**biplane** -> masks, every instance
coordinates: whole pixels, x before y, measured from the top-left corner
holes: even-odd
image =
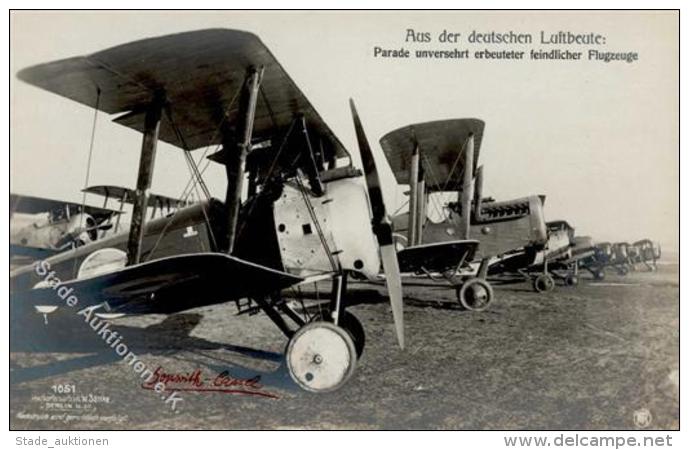
[[[498,272],[504,267],[515,265],[525,267],[532,262],[534,250],[543,246],[547,237],[543,209],[544,197],[534,196],[499,202],[483,197],[483,167],[478,164],[485,123],[478,118],[443,120],[409,125],[388,133],[380,139],[381,146],[398,184],[410,186],[408,211],[395,216],[393,222],[402,272],[431,275],[439,272],[456,288],[459,303],[466,309],[477,310],[486,308],[493,297],[492,289],[485,279],[487,274]],[[446,244],[443,250],[438,249],[438,244]],[[433,207],[438,217],[432,218]]]
[[[121,214],[116,217],[113,227],[109,230],[110,234],[116,234],[122,229],[128,229],[129,223],[123,223],[121,219],[126,205],[133,205],[136,195],[135,190],[121,186],[105,185],[94,185],[83,189],[82,192],[97,195],[103,197],[103,208],[108,208],[109,203],[113,202],[117,203],[117,211]],[[182,207],[189,206],[192,202],[188,200],[183,200],[157,194],[149,193],[147,207],[150,211],[149,220],[156,217],[170,214]]]
[[[627,242],[622,242],[612,243],[604,242],[596,245],[597,251],[594,260],[588,264],[593,266],[602,273],[606,268],[614,269],[618,275],[626,275],[631,271],[636,269],[635,265],[636,261],[635,248]]]
[[[576,242],[574,234],[575,230],[569,223],[563,220],[547,221],[548,238],[544,248],[537,252],[533,263],[521,272],[534,273],[532,277],[534,290],[538,292],[551,291],[555,286],[555,278],[563,280],[566,286],[575,286],[578,282],[578,265],[573,257],[572,249]]]
[[[13,265],[26,264],[97,240],[108,230],[113,227],[112,219],[119,220],[119,212],[111,209],[39,197],[10,193],[10,254]]]
[[[578,276],[579,269],[583,267],[584,262],[595,256],[596,250],[595,244],[593,238],[589,236],[575,236],[574,243],[571,249],[571,262],[573,265],[574,276]],[[598,280],[602,279],[601,275],[597,276],[592,272],[593,277]]]
[[[613,244],[612,245],[612,258],[610,261],[610,265],[621,275],[627,275],[630,271],[636,269],[630,257],[629,250],[631,246],[628,242],[618,242]]]
[[[603,280],[605,277],[605,269],[610,266],[613,258],[613,251],[612,244],[608,242],[594,243],[593,254],[586,258],[581,259],[578,267],[585,269],[591,273],[596,280]]]
[[[650,271],[657,271],[657,260],[660,259],[661,253],[660,245],[648,239],[643,239],[634,243],[633,245],[637,250],[637,258],[636,262],[644,264],[648,269]]]
[[[130,230],[44,260],[64,287],[73,288],[81,309],[88,307],[112,314],[169,314],[209,304],[246,300],[258,306],[288,338],[284,359],[290,376],[301,388],[315,393],[338,389],[351,377],[364,346],[363,326],[347,309],[347,277],[353,274],[376,280],[382,263],[398,342],[404,348],[402,288],[392,231],[373,154],[353,102],[349,100],[363,171],[354,166],[350,154],[260,39],[247,31],[209,29],[140,40],[92,54],[38,65],[20,71],[18,77],[25,82],[117,117],[113,121],[143,134]],[[224,201],[209,198],[176,210],[172,215],[147,220],[146,213],[158,140],[189,154],[191,181],[204,182],[190,152],[200,148],[217,149],[208,159],[225,167],[227,185]],[[11,273],[11,312],[28,312],[39,306],[65,307],[32,267]],[[283,289],[317,281],[331,282],[332,292],[326,313],[314,317],[296,309],[280,295]],[[245,181],[249,197],[241,201]]]
[[[574,228],[568,222],[561,220],[548,223],[549,233],[548,250],[539,259],[546,262],[538,266],[537,270],[547,269],[547,273],[551,275],[550,285],[554,285],[553,277],[562,280],[566,286],[576,286],[579,281],[579,269],[583,268],[591,272],[596,280],[604,279],[604,271],[598,267],[599,259],[596,259],[598,251],[591,236],[576,236]],[[533,285],[537,290],[539,286]]]

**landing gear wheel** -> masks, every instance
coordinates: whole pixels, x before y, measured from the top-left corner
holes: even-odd
[[[568,286],[572,287],[578,285],[578,283],[579,281],[577,276],[575,275],[568,275],[565,279],[565,285]]]
[[[460,304],[464,309],[472,311],[482,311],[486,309],[492,301],[494,296],[492,286],[482,278],[472,278],[457,289],[457,298]]]
[[[593,273],[595,281],[596,280],[597,280],[601,281],[605,279],[605,274],[603,270],[601,270]]]
[[[288,344],[285,352],[288,371],[292,379],[304,390],[316,393],[321,393],[335,391],[345,384],[355,371],[357,357],[354,343],[349,333],[345,329],[324,321],[317,321],[306,324],[293,335]]]
[[[363,326],[357,317],[348,311],[344,311],[339,318],[339,326],[345,329],[350,335],[353,341],[356,350],[357,358],[361,358],[365,347],[365,332]],[[326,317],[324,316],[328,313],[316,315],[310,322],[320,321],[324,321],[332,323],[330,316]]]
[[[622,276],[626,276],[629,272],[629,270],[626,266],[622,266],[618,268],[618,274]]]
[[[534,290],[539,293],[543,292],[547,292],[553,290],[555,286],[555,282],[552,276],[548,274],[540,274],[534,279],[533,284]]]

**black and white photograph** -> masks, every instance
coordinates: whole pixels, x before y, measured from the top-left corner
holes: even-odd
[[[9,430],[16,431],[216,430],[414,430],[505,431],[505,447],[569,446],[556,441],[522,442],[518,431],[646,432],[680,430],[680,225],[680,38],[679,10],[264,10],[13,10],[9,12]],[[670,433],[658,433],[649,445],[639,433],[633,446],[672,446]],[[102,445],[84,433],[83,439],[41,446]]]

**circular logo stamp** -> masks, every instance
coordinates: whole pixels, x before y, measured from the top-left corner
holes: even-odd
[[[642,408],[635,411],[633,415],[634,422],[637,428],[644,429],[650,426],[652,422],[652,415],[650,411],[646,408]]]

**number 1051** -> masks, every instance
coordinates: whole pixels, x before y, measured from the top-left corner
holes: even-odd
[[[55,385],[52,385],[51,388],[54,393],[64,394],[71,393],[75,393],[76,391],[75,385],[67,384],[59,384]]]

